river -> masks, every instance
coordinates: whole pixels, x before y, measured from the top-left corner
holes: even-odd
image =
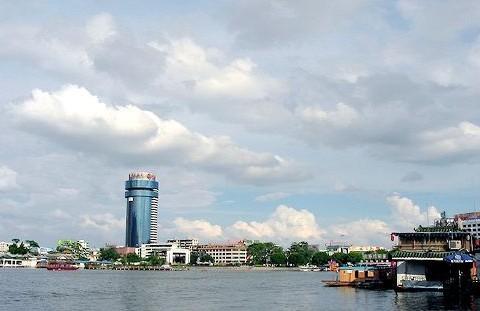
[[[108,271],[82,270],[66,272],[54,272],[41,269],[0,269],[0,310],[174,310],[351,310],[480,310],[480,299],[467,298],[457,299],[447,299],[440,293],[396,293],[392,291],[377,291],[348,288],[327,288],[322,285],[321,279],[334,279],[334,274],[327,272],[262,271],[252,271],[210,268],[194,268],[187,271]]]

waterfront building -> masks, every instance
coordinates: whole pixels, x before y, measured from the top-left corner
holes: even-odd
[[[457,223],[459,228],[472,234],[473,237],[478,238],[480,237],[480,212],[468,212],[470,213],[456,214],[454,217],[455,222]]]
[[[84,240],[79,240],[76,242],[78,242],[81,248],[88,251],[89,249],[90,251],[90,247],[88,242]]]
[[[84,240],[72,240],[62,239],[57,241],[57,244],[56,251],[63,253],[70,254],[77,258],[88,258],[90,253],[89,243]]]
[[[399,242],[395,247],[391,255],[396,269],[396,281],[395,285],[398,290],[413,290],[417,289],[428,290],[441,290],[453,284],[463,284],[477,278],[475,269],[473,262],[473,258],[467,254],[473,250],[472,237],[470,233],[460,230],[455,223],[447,226],[418,227],[414,232],[392,233],[392,242],[396,236]]]
[[[247,246],[243,240],[238,242],[222,244],[214,244],[198,245],[195,249],[200,252],[204,252],[210,255],[214,260],[214,264],[225,265],[231,265],[240,264],[242,265],[247,263]]]
[[[7,253],[9,250],[10,245],[14,244],[10,242],[8,242],[0,241],[0,253]]]
[[[171,239],[167,240],[167,243],[176,243],[180,248],[184,248],[192,250],[194,248],[198,245],[199,245],[199,243],[198,239]]]
[[[142,258],[147,258],[153,256],[157,256],[161,258],[164,258],[167,264],[190,264],[190,249],[181,248],[175,243],[167,243],[163,244],[151,243],[148,244],[142,244],[137,250],[138,255]]]
[[[343,253],[348,254],[349,250],[349,249],[352,245],[345,242],[331,242],[328,244],[326,244],[326,247],[325,252],[327,252],[329,256],[333,255],[335,253]]]
[[[363,252],[361,253],[368,252],[374,252],[382,250],[386,250],[385,249],[384,247],[374,246],[351,246],[348,248],[348,252]]]
[[[158,225],[158,183],[154,174],[146,172],[134,172],[129,174],[129,179],[125,183],[125,198],[127,199],[126,222],[126,233],[125,246],[130,247],[139,247],[143,244],[157,243]]]
[[[7,255],[9,256],[4,256],[0,257],[0,268],[36,268],[37,262],[37,258],[28,256],[16,255]]]
[[[128,254],[135,254],[137,249],[138,248],[132,247],[122,247],[119,246],[115,247],[115,249],[118,254],[122,256],[126,256]]]

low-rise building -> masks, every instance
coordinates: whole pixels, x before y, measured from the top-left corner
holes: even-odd
[[[137,249],[134,247],[122,246],[119,246],[115,247],[115,249],[118,254],[122,256],[126,256],[128,254],[133,254],[137,253]]]
[[[168,242],[166,243],[175,243],[181,248],[185,248],[190,250],[194,249],[198,244],[199,246],[199,240],[197,239],[170,239],[166,241]]]
[[[214,259],[214,264],[227,265],[241,264],[242,265],[247,263],[247,246],[244,241],[239,241],[239,242],[223,244],[213,244],[197,245],[196,250],[200,252],[204,252],[210,255]]]
[[[472,237],[470,233],[461,230],[454,224],[446,226],[419,227],[413,232],[392,233],[392,238],[398,237],[398,243],[391,255],[396,268],[396,288],[400,290],[426,289],[433,290],[441,290],[450,284],[458,284],[471,281],[473,277],[476,278],[473,260],[467,254],[473,250]]]
[[[141,258],[147,258],[153,256],[157,256],[165,259],[166,263],[171,264],[186,264],[190,263],[190,249],[181,248],[175,243],[165,243],[163,244],[143,244],[138,248],[137,253]]]
[[[335,253],[343,253],[348,254],[349,250],[349,248],[353,245],[343,242],[331,242],[325,246],[325,250],[330,256],[334,254]]]
[[[374,252],[382,250],[386,250],[385,249],[384,247],[374,246],[351,246],[348,248],[348,252]]]
[[[9,250],[10,245],[14,244],[10,242],[6,242],[2,241],[0,243],[0,253],[7,253]]]
[[[480,237],[480,212],[468,212],[470,213],[456,214],[454,217],[455,222],[458,224],[459,229],[461,229],[472,234],[473,237],[478,238]]]
[[[37,258],[28,256],[16,255],[6,255],[8,256],[4,256],[0,257],[0,268],[36,268],[37,264]]]

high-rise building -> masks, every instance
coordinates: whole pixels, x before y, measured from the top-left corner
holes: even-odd
[[[157,243],[158,219],[158,183],[154,174],[147,172],[134,172],[129,174],[129,180],[125,182],[125,197],[127,200],[126,223],[126,238],[125,245],[128,247],[140,247],[142,244]]]

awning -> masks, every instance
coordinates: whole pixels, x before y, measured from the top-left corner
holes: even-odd
[[[446,257],[449,255],[453,254],[455,252],[451,252],[421,251],[402,251],[396,250],[398,251],[394,251],[391,255],[393,260],[404,260],[437,261],[441,261]]]
[[[464,253],[454,253],[443,258],[443,259],[445,262],[455,264],[471,263],[475,260],[472,257]]]

